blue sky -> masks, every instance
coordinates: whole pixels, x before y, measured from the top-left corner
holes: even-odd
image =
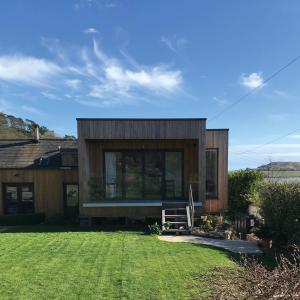
[[[230,169],[253,167],[272,161],[300,161],[300,130],[263,147],[258,146],[300,128],[300,59],[264,86],[262,81],[300,53],[300,2],[296,0],[282,1],[220,1],[172,1],[123,1],[105,0],[25,1],[8,0],[0,2],[0,111],[35,120],[62,135],[69,134],[76,135],[76,117],[208,117],[207,128],[230,128]],[[252,95],[214,120],[209,120],[254,87],[259,87]]]

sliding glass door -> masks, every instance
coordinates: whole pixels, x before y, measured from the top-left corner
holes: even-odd
[[[124,163],[125,169],[124,167],[125,195],[125,199],[142,199],[143,195],[143,181],[142,172],[143,168],[142,159],[142,153],[138,151],[136,152],[128,152],[124,153]]]
[[[145,152],[145,156],[144,179],[144,199],[163,199],[163,153],[160,151],[151,151]]]
[[[104,173],[105,183],[105,194],[107,199],[114,199],[139,200],[143,199],[156,200],[174,200],[183,198],[183,151],[143,150],[126,151],[105,151],[104,159],[105,159]]]

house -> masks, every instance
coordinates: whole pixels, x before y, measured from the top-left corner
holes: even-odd
[[[34,140],[0,140],[0,178],[2,191],[0,195],[0,214],[8,214],[34,212],[43,212],[48,215],[60,213],[69,216],[79,215],[82,220],[88,220],[100,218],[125,218],[140,219],[161,217],[170,208],[178,215],[178,209],[185,208],[193,196],[193,208],[196,216],[205,213],[219,213],[227,209],[228,129],[206,129],[206,119],[77,119],[78,141],[60,139],[50,140],[38,139],[38,133]]]

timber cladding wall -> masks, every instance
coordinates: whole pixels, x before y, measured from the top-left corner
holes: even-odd
[[[13,169],[2,169],[0,173],[0,215],[4,213],[3,208],[4,208],[3,197],[3,183],[34,183],[34,200],[35,212],[42,212],[48,215],[64,212],[63,185],[65,183],[78,183],[78,169],[68,170],[43,170]]]
[[[228,190],[228,183],[227,185],[228,177],[228,129],[221,130],[218,129],[214,130],[206,130],[206,148],[218,148],[218,199],[206,199],[204,204],[204,208],[205,212],[216,212],[223,211],[227,209]]]
[[[89,139],[190,139],[188,138],[197,139],[202,138],[205,134],[206,119],[77,119],[78,133],[78,138]]]

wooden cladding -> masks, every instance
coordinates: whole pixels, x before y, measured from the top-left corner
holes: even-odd
[[[116,120],[108,119],[77,119],[78,123],[78,138],[91,139],[190,139],[197,139],[205,136],[205,126],[206,122],[205,119],[114,119]]]
[[[227,188],[228,182],[227,184],[228,178],[228,130],[224,129],[225,130],[215,130],[206,130],[206,149],[218,149],[218,199],[206,199],[204,203],[204,211],[209,213],[212,212],[218,212],[223,211],[227,209],[228,187]]]
[[[47,170],[5,169],[0,170],[0,215],[4,213],[4,203],[3,199],[4,193],[3,188],[5,183],[28,183],[33,184],[34,196],[34,204],[35,212],[42,212],[48,215],[55,214],[61,214],[64,212],[63,189],[63,183],[78,183],[78,170]]]

